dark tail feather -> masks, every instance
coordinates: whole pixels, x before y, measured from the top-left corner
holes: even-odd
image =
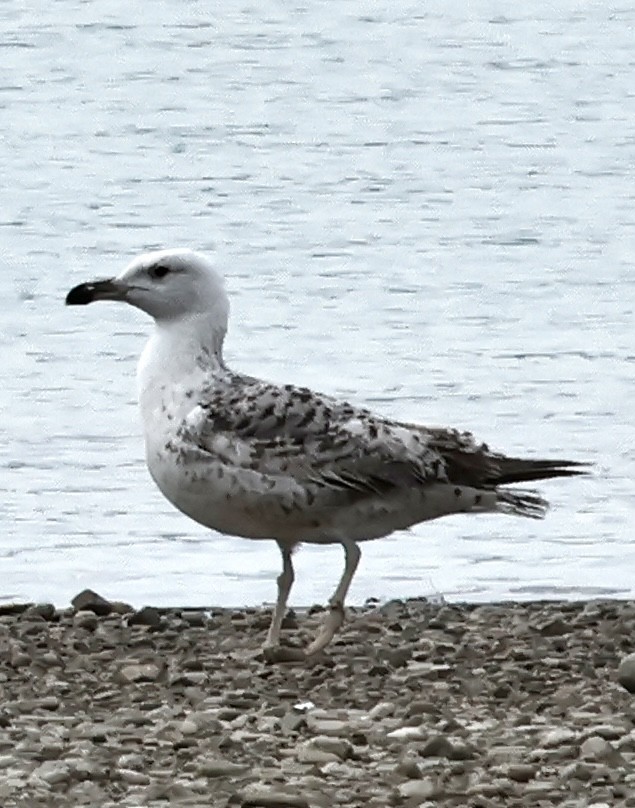
[[[498,471],[491,476],[488,482],[496,487],[496,492],[499,511],[526,517],[539,519],[544,517],[548,509],[548,502],[535,491],[519,489],[505,489],[497,487],[506,484],[546,479],[557,477],[566,477],[575,476],[587,473],[588,464],[573,461],[553,460],[539,460],[512,458],[497,458]]]
[[[575,476],[587,473],[586,468],[587,464],[574,461],[558,460],[539,460],[502,457],[495,459],[498,467],[497,473],[488,478],[487,483],[496,486],[520,482],[525,482],[558,477],[566,477]]]
[[[529,490],[513,490],[500,489],[496,490],[498,509],[500,512],[536,519],[541,519],[545,516],[549,506],[547,501],[536,492]]]

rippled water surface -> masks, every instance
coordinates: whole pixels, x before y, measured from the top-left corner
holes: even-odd
[[[125,305],[64,309],[63,296],[74,283],[116,273],[135,254],[151,247],[185,245],[215,254],[232,296],[233,314],[227,348],[229,363],[272,380],[301,382],[400,418],[467,428],[504,451],[591,460],[595,465],[591,478],[544,483],[554,509],[543,523],[491,516],[448,518],[366,545],[350,597],[439,594],[451,600],[635,594],[635,436],[633,408],[635,357],[635,170],[634,9],[536,2],[523,7],[488,3],[327,3],[225,2],[220,14],[204,3],[58,2],[32,9],[14,0],[0,5],[2,68],[0,79],[2,202],[0,272],[2,359],[0,599],[52,600],[62,605],[83,586],[138,604],[253,604],[272,599],[280,560],[274,544],[217,536],[187,520],[162,499],[145,470],[134,383],[135,363],[151,323]],[[341,572],[341,549],[304,547],[298,554],[294,603],[325,601]]]

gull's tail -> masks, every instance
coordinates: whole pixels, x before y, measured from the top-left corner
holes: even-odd
[[[558,477],[567,477],[585,474],[588,464],[564,460],[540,460],[502,457],[496,456],[497,470],[487,481],[495,486],[521,482],[526,482]]]
[[[526,517],[539,519],[544,517],[549,507],[548,502],[536,492],[531,490],[498,488],[498,486],[514,483],[540,480],[558,477],[567,477],[580,475],[586,473],[585,464],[573,461],[553,460],[539,460],[502,457],[497,459],[498,470],[491,477],[488,482],[496,487],[497,503],[497,509],[502,512]]]

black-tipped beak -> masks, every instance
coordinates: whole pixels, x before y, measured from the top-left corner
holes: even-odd
[[[124,300],[127,289],[125,285],[115,279],[109,279],[80,284],[69,291],[66,297],[66,305],[85,305],[98,300]]]

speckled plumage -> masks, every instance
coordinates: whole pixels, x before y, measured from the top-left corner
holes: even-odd
[[[290,552],[298,542],[341,543],[346,551],[346,568],[333,599],[325,630],[309,648],[311,654],[327,645],[341,621],[342,603],[360,557],[356,542],[377,538],[419,522],[458,512],[499,511],[534,517],[545,515],[546,503],[536,492],[503,489],[502,484],[579,473],[574,462],[508,458],[475,441],[470,433],[397,422],[308,389],[291,385],[278,386],[233,372],[226,367],[222,352],[229,307],[222,280],[202,256],[181,249],[148,254],[137,259],[116,279],[81,285],[70,292],[66,302],[83,304],[99,298],[124,300],[152,314],[157,326],[140,360],[138,379],[148,467],[159,488],[176,507],[207,527],[240,537],[276,539],[283,555],[283,573],[278,580],[278,599],[267,643],[275,646],[293,577]]]

